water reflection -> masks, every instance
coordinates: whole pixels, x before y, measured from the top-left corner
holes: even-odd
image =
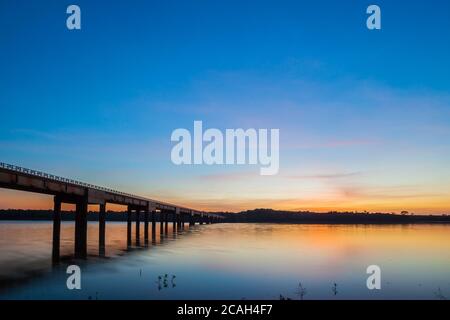
[[[22,221],[1,221],[0,226],[0,288],[16,284],[23,280],[35,277],[50,270],[62,261],[66,264],[70,262],[78,263],[74,251],[74,241],[75,227],[73,222],[62,222],[57,257],[55,257],[55,241],[52,237],[52,227],[51,222],[41,221],[26,222]],[[103,258],[112,258],[122,256],[127,252],[141,249],[141,241],[144,240],[144,244],[148,249],[148,229],[144,235],[140,234],[138,225],[136,225],[136,234],[132,232],[127,224],[120,222],[107,222],[105,232],[104,243],[99,235],[101,231],[96,222],[88,222],[88,255],[89,259],[98,257]],[[152,246],[162,245],[169,232],[167,225],[163,233],[158,232],[157,225],[160,224],[156,222],[152,224]],[[131,245],[134,240],[135,246]]]
[[[67,290],[65,268],[72,261],[73,247],[73,222],[61,223],[61,254],[64,258],[59,266],[51,267],[52,225],[47,222],[0,222],[0,292],[0,298],[37,298],[86,299],[90,296],[102,299],[242,299],[354,299],[366,298],[439,299],[450,296],[450,226],[441,225],[387,226],[355,226],[247,224],[221,224],[201,226],[178,228],[172,224],[151,225],[151,246],[128,246],[127,235],[127,223],[110,222],[106,223],[105,258],[99,258],[98,223],[88,223],[88,260],[75,262],[81,265],[83,272],[83,290],[75,292]],[[366,287],[366,267],[372,264],[380,265],[382,272],[382,291],[369,291]],[[138,242],[133,232],[132,244],[145,243],[145,231]],[[16,279],[28,279],[22,283]]]

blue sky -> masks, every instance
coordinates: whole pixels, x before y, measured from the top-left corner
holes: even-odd
[[[404,209],[425,212],[447,212],[450,206],[450,171],[448,167],[450,128],[450,3],[446,1],[180,1],[1,1],[0,6],[0,106],[3,120],[0,129],[0,160],[145,195],[208,209],[242,209],[260,206],[295,209],[361,209],[390,211]],[[202,120],[205,127],[230,128],[280,128],[280,173],[275,177],[260,177],[255,166],[177,167],[170,162],[170,133],[177,128],[192,128],[193,120]],[[367,6],[374,3],[382,8],[382,31],[370,31],[365,27]],[[68,4],[79,4],[82,14],[82,31],[68,31],[65,25]],[[2,207],[15,205],[4,196]]]

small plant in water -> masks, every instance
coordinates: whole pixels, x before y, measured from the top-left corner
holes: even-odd
[[[174,275],[173,274],[171,280],[172,288],[175,288],[176,287],[176,283],[175,282],[176,276]]]
[[[446,296],[444,296],[444,294],[442,292],[440,286],[437,291],[434,293],[437,298],[441,300],[447,300]]]
[[[154,282],[157,283],[158,289],[159,292],[161,289],[161,276],[158,276],[158,280]]]
[[[157,281],[155,281],[158,287],[158,290],[160,290],[164,288],[168,288],[169,286],[169,282],[168,284],[169,279],[169,275],[168,274],[164,274],[164,276],[159,275]],[[171,283],[171,287],[174,288],[176,287],[176,283],[175,282],[176,276],[174,275],[172,275],[170,279]]]
[[[304,287],[303,286],[301,282],[300,281],[296,292],[297,294],[300,298],[300,300],[304,300],[303,299],[307,292],[306,288]]]
[[[334,283],[332,289],[333,295],[336,296],[338,294],[337,285],[338,284]]]

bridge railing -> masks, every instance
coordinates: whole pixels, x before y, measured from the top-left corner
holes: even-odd
[[[0,168],[2,168],[17,172],[23,173],[56,181],[61,182],[67,183],[79,186],[86,187],[93,189],[122,195],[145,200],[147,200],[143,198],[138,196],[123,192],[108,188],[86,183],[79,181],[58,176],[51,174],[18,166],[0,162]]]
[[[170,206],[174,206],[174,205],[167,203],[150,199],[119,191],[109,188],[99,186],[75,180],[62,177],[56,175],[50,174],[36,170],[26,168],[1,162],[0,163],[0,167],[5,169],[30,175],[44,178],[55,181],[66,183],[83,187],[87,187],[95,190],[107,192],[120,195],[126,196],[145,201],[149,201],[160,204]],[[187,207],[183,209],[188,209]]]

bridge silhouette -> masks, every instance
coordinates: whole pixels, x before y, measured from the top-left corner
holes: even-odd
[[[62,202],[76,205],[75,216],[75,241],[74,249],[76,258],[87,258],[87,237],[88,205],[99,205],[99,251],[101,255],[105,253],[106,209],[107,203],[127,206],[127,244],[131,245],[132,222],[134,213],[136,238],[140,240],[140,229],[141,213],[143,214],[144,232],[144,240],[148,242],[149,224],[151,220],[153,235],[155,232],[157,215],[160,223],[160,231],[162,235],[164,224],[166,229],[170,220],[173,224],[173,230],[183,230],[186,222],[191,226],[197,224],[208,224],[220,222],[223,218],[219,215],[209,213],[127,193],[42,172],[0,162],[0,188],[12,189],[54,196],[53,225],[53,240],[52,257],[54,262],[58,262],[60,258],[61,208]]]

